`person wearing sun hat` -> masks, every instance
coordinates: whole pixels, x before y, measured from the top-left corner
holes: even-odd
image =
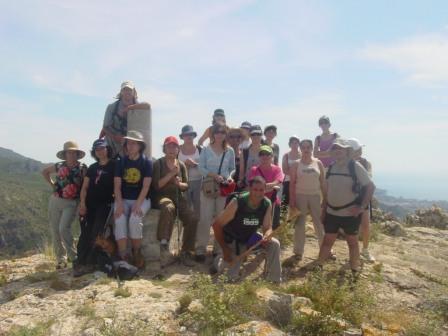
[[[98,139],[92,144],[91,155],[96,162],[89,166],[81,188],[79,209],[81,232],[77,246],[77,262],[73,264],[73,275],[76,277],[94,271],[97,263],[98,252],[95,243],[96,238],[104,232],[107,220],[111,211],[113,200],[113,185],[114,179],[115,161],[111,158],[112,152],[110,147],[105,139]]]
[[[369,202],[369,205],[362,214],[360,229],[360,233],[362,238],[363,248],[361,253],[361,257],[368,262],[375,262],[375,257],[369,252],[369,239],[371,208],[371,202]],[[363,149],[364,145],[356,138],[351,138],[347,140],[354,152],[352,158],[363,166],[368,173],[372,179],[372,166],[370,162],[362,156],[363,154]]]
[[[182,251],[177,251],[181,261],[184,265],[189,267],[194,266],[193,259],[193,254],[195,247],[195,239],[198,217],[188,205],[185,193],[189,188],[188,175],[186,165],[178,159],[179,151],[179,143],[176,137],[172,136],[165,137],[163,145],[163,151],[165,155],[154,162],[153,188],[155,192],[153,199],[157,204],[160,209],[160,214],[157,232],[157,238],[160,242],[160,253],[162,266],[166,266],[170,263],[171,255],[169,249],[169,242],[171,238],[174,224],[176,219],[177,214],[184,227],[182,245],[178,247]],[[193,133],[192,128],[188,129],[184,127],[184,133]]]
[[[73,238],[71,230],[71,225],[75,218],[79,200],[82,182],[87,170],[87,166],[79,161],[85,156],[85,152],[80,150],[76,142],[72,141],[68,141],[63,144],[63,149],[57,152],[56,157],[63,161],[47,167],[41,172],[47,182],[51,185],[53,192],[49,201],[49,218],[52,236],[53,246],[57,264],[56,268],[65,268],[67,265],[67,258],[73,262],[76,258],[76,252],[73,245]],[[56,174],[53,179],[52,174]]]
[[[274,213],[273,217],[272,228],[274,229],[278,227],[280,223],[280,199],[277,192],[279,189],[284,179],[282,168],[272,163],[274,155],[272,147],[268,145],[262,145],[259,150],[260,164],[251,168],[248,175],[248,181],[252,180],[256,176],[260,176],[264,178],[266,182],[266,192],[265,196],[270,199],[273,205],[273,209]]]
[[[179,137],[183,140],[183,144],[180,145],[178,158],[186,165],[188,172],[188,189],[185,191],[187,200],[189,207],[193,209],[195,213],[200,214],[200,197],[202,176],[198,168],[199,158],[202,148],[199,146],[194,144],[194,139],[198,136],[191,125],[185,125],[182,129]]]
[[[150,104],[146,102],[139,102],[137,92],[134,83],[128,80],[123,82],[120,87],[120,91],[116,96],[117,101],[109,105],[106,110],[101,133],[99,138],[105,137],[112,149],[114,158],[118,155],[123,156],[123,146],[124,140],[127,130],[127,113],[129,110],[140,109],[150,109]]]
[[[150,208],[151,204],[149,197],[149,192],[152,176],[152,162],[143,154],[146,147],[143,136],[140,132],[133,130],[129,130],[124,138],[124,145],[126,149],[127,155],[117,161],[114,176],[114,194],[115,198],[114,209],[115,226],[114,231],[115,238],[117,242],[119,257],[126,262],[129,258],[127,251],[128,240],[130,240],[132,248],[132,254],[131,263],[141,269],[144,265],[144,260],[141,251],[141,243],[143,235],[143,218]]]
[[[353,150],[349,141],[341,138],[337,138],[331,148],[332,156],[336,161],[329,167],[326,174],[327,188],[326,198],[324,198],[322,208],[323,214],[323,224],[325,233],[320,250],[318,264],[322,265],[329,256],[332,247],[337,237],[339,229],[343,229],[349,249],[349,261],[352,271],[356,275],[359,270],[360,262],[358,235],[362,215],[369,203],[375,189],[375,186],[368,173],[360,163],[353,160]]]

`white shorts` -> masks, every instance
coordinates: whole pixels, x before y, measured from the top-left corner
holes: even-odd
[[[143,218],[149,210],[151,206],[150,200],[146,198],[143,202],[141,206],[142,216],[138,216],[132,213],[131,212],[132,208],[136,201],[137,200],[133,200],[123,199],[123,203],[124,211],[122,215],[115,220],[114,233],[116,240],[127,238],[134,239],[143,239]],[[116,204],[114,204],[114,213],[116,208]]]

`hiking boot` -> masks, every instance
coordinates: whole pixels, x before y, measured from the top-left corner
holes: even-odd
[[[294,265],[302,260],[302,255],[298,254],[295,254],[290,257],[284,260],[282,264],[282,266],[287,267],[291,267],[296,266]]]
[[[199,263],[205,263],[206,259],[206,255],[204,254],[196,254],[195,257],[195,261]]]
[[[145,261],[140,248],[136,250],[132,249],[133,255],[133,262],[132,264],[139,269],[141,269],[144,267],[145,263]]]
[[[95,270],[95,266],[93,265],[87,265],[76,264],[73,268],[73,277],[78,277],[91,273]]]
[[[370,254],[369,250],[366,248],[364,248],[361,253],[361,257],[367,262],[372,263],[376,261],[375,257],[374,256]]]
[[[191,253],[184,251],[180,253],[180,261],[184,266],[189,267],[194,267],[195,265],[194,260],[193,262],[193,257]]]

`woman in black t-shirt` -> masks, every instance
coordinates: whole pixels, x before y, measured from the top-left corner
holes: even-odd
[[[94,271],[96,263],[96,255],[95,240],[97,236],[102,234],[111,210],[111,205],[113,201],[113,184],[115,164],[114,160],[111,160],[112,151],[110,147],[104,139],[98,139],[93,143],[91,155],[97,162],[89,166],[81,189],[79,213],[80,217],[81,231],[77,247],[77,262],[74,266],[74,276],[77,276]]]

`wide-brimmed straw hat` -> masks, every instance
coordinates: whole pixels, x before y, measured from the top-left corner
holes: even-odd
[[[145,143],[145,141],[143,135],[139,131],[133,130],[129,130],[128,129],[127,134],[124,138],[125,139],[131,140],[139,142],[141,142]]]
[[[72,141],[66,141],[63,146],[63,150],[60,151],[56,153],[57,158],[62,159],[60,160],[65,160],[65,153],[70,150],[72,151],[76,151],[78,155],[78,159],[80,159],[84,157],[85,156],[85,152],[79,149],[78,145],[76,142]]]

